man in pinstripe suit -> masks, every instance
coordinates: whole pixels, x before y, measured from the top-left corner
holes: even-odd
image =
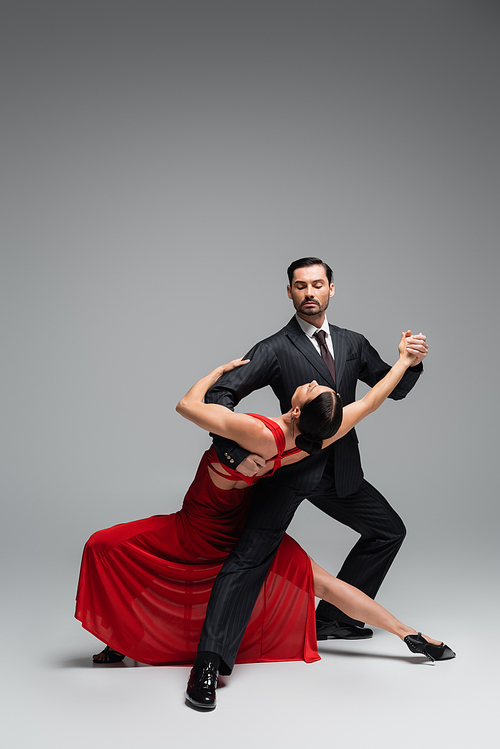
[[[330,516],[361,533],[337,576],[374,598],[406,534],[403,522],[380,493],[363,478],[355,429],[329,448],[299,463],[282,468],[273,475],[256,483],[247,524],[241,539],[224,564],[214,584],[196,658],[186,692],[187,704],[196,708],[212,709],[215,705],[215,686],[218,673],[230,674],[247,623],[269,567],[285,531],[301,501],[306,498]],[[325,313],[334,290],[331,268],[318,257],[296,260],[288,269],[288,293],[297,313],[282,330],[257,344],[244,356],[250,363],[223,376],[209,392],[206,399],[233,408],[252,391],[270,385],[278,398],[283,413],[289,410],[291,397],[298,386],[313,379],[338,391],[344,404],[354,402],[358,378],[371,387],[391,369],[361,334],[328,324]],[[351,619],[327,602],[321,601],[317,609],[317,639],[364,639],[372,636],[372,631]],[[220,462],[247,475],[254,475],[263,465],[263,459],[218,436],[214,440]],[[390,397],[397,400],[405,397],[418,380],[427,351],[425,336],[408,334],[420,353],[417,363],[408,370]],[[313,333],[325,330],[324,351]]]

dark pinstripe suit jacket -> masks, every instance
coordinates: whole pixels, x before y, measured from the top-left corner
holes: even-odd
[[[336,383],[333,382],[329,370],[314,346],[303,332],[294,316],[286,326],[275,334],[255,345],[244,357],[251,360],[249,364],[225,374],[207,393],[206,402],[216,402],[233,409],[246,395],[269,384],[279,400],[282,413],[289,410],[292,393],[300,385],[315,378],[320,384],[335,388],[340,394],[344,404],[353,403],[358,379],[372,387],[390,369],[362,334],[330,325],[335,355]],[[278,482],[308,493],[318,484],[328,462],[334,466],[336,486],[339,496],[345,496],[357,491],[363,477],[356,433],[354,429],[330,448],[297,464],[282,468],[273,478],[273,483]],[[234,467],[249,453],[232,442],[214,435],[214,441],[220,461]],[[394,399],[403,399],[415,384],[422,370],[422,364],[408,370],[390,397]],[[227,453],[234,462],[228,462]]]

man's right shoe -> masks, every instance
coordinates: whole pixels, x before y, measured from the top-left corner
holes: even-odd
[[[204,661],[198,666],[192,668],[185,693],[186,704],[196,710],[205,711],[213,710],[216,706],[216,693],[218,670],[212,662],[208,661]]]
[[[316,624],[317,628],[317,640],[320,641],[335,639],[355,640],[370,639],[373,635],[373,631],[369,628],[357,626],[352,624],[336,621],[330,621],[324,622],[317,620]]]

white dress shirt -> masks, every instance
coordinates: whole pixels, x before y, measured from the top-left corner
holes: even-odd
[[[296,314],[296,320],[305,334],[310,340],[320,355],[321,355],[319,343],[316,338],[313,337],[318,330],[322,330],[326,333],[325,342],[334,360],[335,358],[333,344],[326,315],[324,321],[323,325],[319,328],[305,321]]]

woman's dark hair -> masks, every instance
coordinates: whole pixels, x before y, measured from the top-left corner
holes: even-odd
[[[321,450],[323,440],[333,436],[341,426],[343,408],[342,401],[337,392],[324,392],[305,404],[301,410],[299,426],[301,433],[295,439],[296,446],[309,454],[315,454]]]
[[[297,260],[291,263],[287,270],[290,287],[292,285],[294,272],[298,269],[315,265],[319,265],[323,266],[329,284],[333,283],[333,272],[330,266],[319,258],[315,257],[306,257]]]

